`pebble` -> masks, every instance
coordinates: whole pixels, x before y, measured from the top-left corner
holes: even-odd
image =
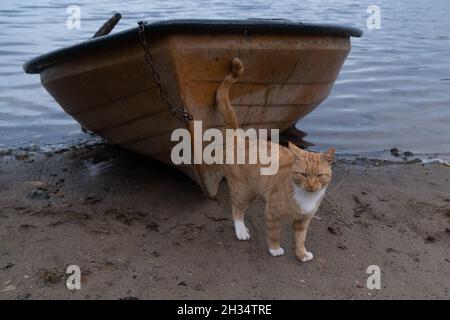
[[[27,197],[32,200],[48,200],[50,197],[46,189],[44,188],[38,188],[36,189],[35,189],[28,194]]]
[[[405,151],[407,152],[404,152],[404,156],[407,157],[412,157],[415,155],[411,152],[409,151]]]
[[[15,156],[16,160],[27,160],[29,157],[28,153],[22,152],[18,153]]]
[[[400,150],[397,148],[392,148],[390,151],[391,155],[393,155],[395,157],[399,157],[401,154]]]
[[[12,153],[12,149],[2,148],[0,148],[0,156],[2,156],[11,155]]]

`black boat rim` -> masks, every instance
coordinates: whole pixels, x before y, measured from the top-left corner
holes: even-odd
[[[330,24],[320,24],[296,22],[282,19],[259,19],[237,20],[205,20],[184,19],[180,20],[170,20],[154,22],[145,22],[145,31],[150,35],[172,34],[179,33],[230,33],[257,34],[264,33],[314,35],[342,37],[361,37],[363,33],[360,29],[353,27]],[[133,27],[123,31],[108,35],[90,39],[86,41],[50,52],[36,57],[26,62],[23,67],[26,72],[31,74],[38,73],[62,60],[91,49],[100,48],[107,45],[123,43],[129,41],[138,41],[138,27]]]

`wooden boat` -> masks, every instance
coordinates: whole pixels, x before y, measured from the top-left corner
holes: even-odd
[[[174,20],[152,23],[140,23],[139,27],[109,35],[97,37],[82,43],[45,54],[28,61],[24,66],[26,73],[40,73],[42,84],[67,113],[77,120],[84,128],[101,136],[109,142],[172,165],[170,154],[173,144],[170,138],[172,131],[178,128],[193,129],[192,120],[203,120],[203,130],[211,127],[224,128],[223,119],[216,106],[215,95],[218,86],[230,70],[230,62],[237,56],[245,65],[245,72],[230,91],[230,99],[238,114],[238,118],[242,127],[286,129],[315,108],[327,97],[350,50],[350,36],[359,37],[363,33],[358,29],[338,26],[309,24],[279,20]],[[207,196],[215,196],[223,173],[216,166],[200,165],[175,166],[196,181]]]

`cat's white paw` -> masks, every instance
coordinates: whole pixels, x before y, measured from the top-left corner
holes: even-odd
[[[235,226],[235,230],[236,234],[238,240],[249,240],[250,238],[249,230],[246,227],[243,221],[236,221],[234,222]]]
[[[281,248],[273,249],[269,248],[269,251],[272,256],[277,257],[275,256],[280,256],[284,254],[284,249],[280,247]]]
[[[313,258],[313,254],[311,252],[307,252],[305,256],[301,258],[301,262],[307,262],[312,260]]]

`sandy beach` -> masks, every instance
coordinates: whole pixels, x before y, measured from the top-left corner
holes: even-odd
[[[448,299],[450,282],[450,168],[443,165],[422,165],[418,163],[394,163],[368,160],[338,161],[334,166],[334,177],[324,201],[310,229],[307,244],[316,257],[312,263],[302,264],[294,257],[291,228],[286,224],[283,233],[284,257],[272,258],[267,251],[264,234],[263,201],[258,201],[248,210],[247,221],[252,237],[248,242],[236,241],[229,210],[227,185],[223,182],[217,200],[205,198],[196,184],[173,168],[110,146],[97,145],[73,148],[56,152],[2,150],[0,159],[0,298],[11,299],[224,299],[376,299],[407,298]],[[83,275],[81,291],[72,291],[66,288],[66,267],[72,264],[80,266]],[[366,289],[366,267],[377,264],[381,269],[381,290]]]

